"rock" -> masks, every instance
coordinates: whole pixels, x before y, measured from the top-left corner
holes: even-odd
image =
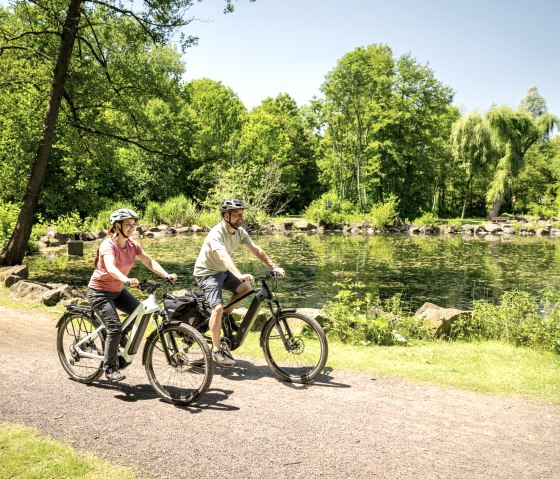
[[[17,265],[9,267],[2,268],[0,274],[0,279],[2,280],[9,275],[13,275],[18,276],[23,279],[28,279],[29,274],[28,265]]]
[[[489,223],[482,226],[486,232],[493,234],[502,231],[502,228],[497,224]]]
[[[46,286],[42,285],[28,281],[23,280],[18,282],[13,285],[10,289],[11,294],[16,298],[25,298],[36,301],[40,302],[43,295],[51,290]]]
[[[193,224],[190,229],[194,233],[198,233],[204,231],[202,227],[195,224]]]
[[[283,225],[284,232],[285,231],[292,231],[293,227],[294,227],[294,223],[292,222],[285,222]]]
[[[178,227],[180,228],[176,228],[176,233],[179,235],[188,234],[191,230],[191,228],[189,227]]]
[[[67,254],[70,255],[77,255],[82,256],[83,254],[83,241],[81,240],[69,240],[67,243]]]
[[[40,299],[42,304],[49,306],[55,306],[60,301],[64,299],[65,292],[61,289],[57,289],[55,290],[48,290],[44,292]]]
[[[436,336],[444,335],[449,333],[453,322],[460,318],[470,318],[472,312],[453,308],[443,308],[432,303],[426,302],[417,310],[414,316],[423,320],[424,326],[428,328],[436,331]]]
[[[4,286],[8,288],[9,288],[16,283],[23,280],[23,278],[17,275],[13,274],[10,274],[6,275],[3,281],[4,281]]]

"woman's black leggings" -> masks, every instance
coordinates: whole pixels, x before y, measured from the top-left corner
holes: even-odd
[[[87,298],[90,306],[97,311],[106,326],[107,332],[104,363],[105,370],[118,366],[118,361],[117,354],[122,332],[122,326],[117,309],[122,311],[127,314],[132,313],[140,303],[126,288],[118,292],[113,292],[96,290],[88,288]]]

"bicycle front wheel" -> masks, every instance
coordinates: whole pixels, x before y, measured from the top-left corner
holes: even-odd
[[[144,354],[145,368],[149,381],[160,397],[168,402],[176,404],[188,404],[197,400],[208,390],[213,376],[213,364],[209,348],[202,334],[192,327],[186,324],[165,326],[160,335],[156,330],[146,341]]]
[[[266,361],[273,371],[283,380],[296,383],[305,383],[313,380],[322,370],[326,363],[328,355],[328,347],[325,334],[317,321],[302,314],[293,312],[281,314],[278,320],[271,318],[265,324],[262,331],[262,347]]]
[[[90,383],[101,377],[103,370],[104,342],[104,338],[101,332],[90,338],[79,346],[86,353],[98,356],[96,359],[81,356],[76,348],[76,344],[81,341],[95,331],[99,327],[88,315],[77,313],[69,313],[62,318],[58,326],[57,339],[57,350],[59,358],[63,367],[73,380],[83,383]]]

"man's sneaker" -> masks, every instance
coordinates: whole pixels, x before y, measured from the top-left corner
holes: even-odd
[[[109,381],[114,382],[123,380],[126,376],[117,368],[110,368],[105,371],[105,376]]]
[[[235,361],[231,355],[222,349],[218,350],[220,351],[213,351],[212,354],[213,360],[217,363],[222,366],[229,367],[233,366],[235,363]]]

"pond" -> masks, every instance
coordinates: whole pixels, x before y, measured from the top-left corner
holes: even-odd
[[[505,290],[517,289],[535,292],[549,285],[560,285],[560,239],[514,236],[509,239],[499,238],[491,241],[487,238],[451,236],[420,236],[398,235],[350,236],[337,233],[320,235],[303,233],[289,235],[253,236],[254,240],[279,264],[287,271],[287,278],[279,284],[278,292],[285,306],[319,308],[341,288],[334,284],[344,277],[351,277],[365,284],[365,290],[386,299],[400,292],[406,309],[414,310],[427,301],[446,307],[471,308],[473,300],[482,299],[495,302]],[[99,241],[84,244],[84,257],[67,256],[65,246],[25,258],[30,270],[30,279],[38,281],[62,282],[86,288],[92,269],[92,264]],[[155,239],[144,238],[140,241],[146,251],[169,271],[179,274],[178,288],[192,288],[196,285],[191,273],[205,234]],[[243,247],[233,256],[240,271],[255,274],[266,272],[264,266]],[[131,275],[140,278],[155,279],[153,274],[138,263]]]

